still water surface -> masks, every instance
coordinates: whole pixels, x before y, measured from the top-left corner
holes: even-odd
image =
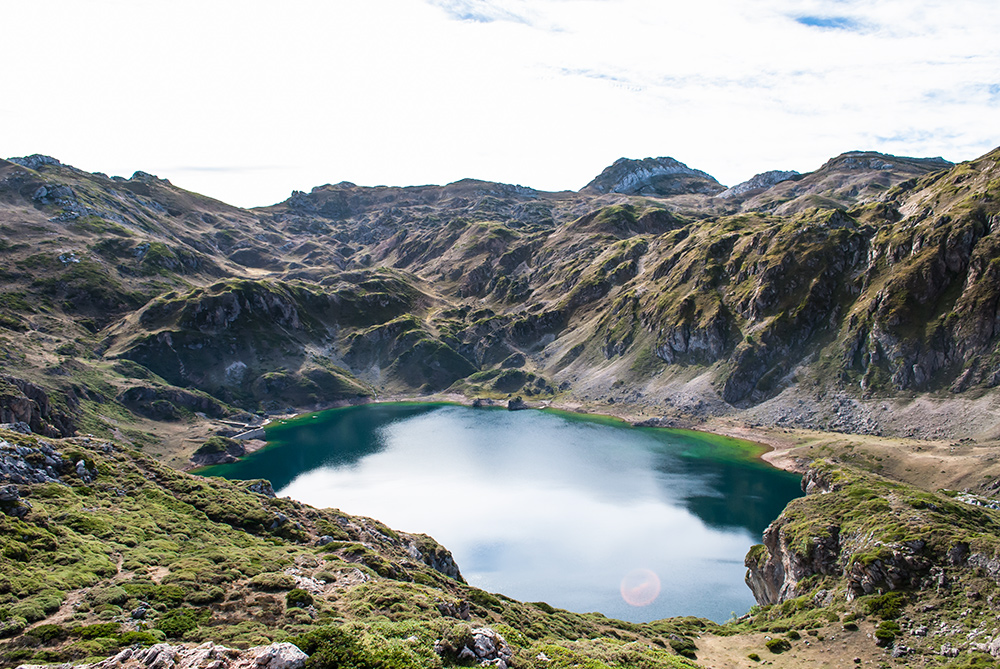
[[[746,442],[694,432],[631,427],[610,419],[557,412],[478,409],[452,405],[399,403],[370,405],[333,410],[268,427],[268,447],[235,464],[208,468],[200,473],[242,479],[269,478],[278,495],[377,519],[397,530],[429,534],[451,550],[467,580],[475,586],[526,601],[540,601],[579,612],[598,611],[610,617],[640,622],[676,615],[699,615],[721,622],[748,609],[755,602],[744,581],[743,556],[789,500],[799,495],[799,478],[758,461],[759,449]]]

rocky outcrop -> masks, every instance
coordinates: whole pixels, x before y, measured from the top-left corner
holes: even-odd
[[[409,535],[410,540],[406,550],[412,558],[421,562],[442,574],[463,583],[465,581],[451,552],[426,535]]]
[[[782,526],[772,523],[763,534],[763,545],[756,546],[746,555],[745,564],[748,570],[745,581],[760,605],[777,604],[800,595],[798,588],[799,582],[815,574],[835,575],[839,572],[838,561],[840,552],[839,537],[839,528],[832,526],[825,528],[827,533],[812,535],[807,551],[799,552],[790,548]]]
[[[44,166],[56,166],[61,165],[60,161],[50,156],[39,154],[31,154],[33,155],[22,157],[12,157],[7,159],[7,161],[33,170],[37,170]]]
[[[64,413],[53,408],[47,392],[37,385],[16,377],[0,375],[0,423],[23,423],[28,425],[32,432],[50,437],[66,437],[76,434],[72,419]]]
[[[0,513],[15,517],[25,517],[30,511],[33,505],[25,498],[30,484],[51,483],[67,484],[67,476],[74,484],[81,483],[89,486],[98,476],[97,470],[83,459],[74,459],[57,450],[45,440],[38,440],[37,446],[27,446],[10,443],[0,438]]]
[[[254,647],[244,650],[231,648],[207,642],[194,648],[181,645],[157,644],[148,648],[127,647],[116,655],[105,660],[91,664],[75,665],[81,669],[204,669],[208,667],[215,669],[303,669],[308,656],[295,645],[286,642]],[[43,669],[42,665],[20,665],[17,669]]]
[[[807,472],[801,482],[807,497],[793,501],[765,531],[762,544],[753,547],[745,558],[746,582],[760,605],[778,604],[813,591],[819,579],[827,577],[824,588],[835,582],[837,592],[849,601],[862,596],[900,590],[936,591],[964,578],[967,572],[988,576],[1000,584],[1000,558],[990,552],[973,552],[962,536],[974,536],[997,522],[984,513],[970,512],[965,504],[860,473],[824,464]]]
[[[493,666],[497,669],[507,669],[514,653],[503,636],[491,628],[484,627],[472,629],[467,638],[460,640],[458,644],[453,644],[445,640],[438,640],[435,644],[434,649],[437,654],[446,657],[452,658],[462,663],[474,663],[480,666],[487,667]]]

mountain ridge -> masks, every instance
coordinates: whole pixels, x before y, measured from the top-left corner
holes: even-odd
[[[910,159],[869,152],[847,152],[809,172],[728,198],[695,190],[660,197],[545,191],[466,178],[445,186],[359,187],[347,182],[316,187],[272,206],[245,210],[183,190],[140,170],[129,179],[92,175],[37,155],[0,166],[6,225],[0,231],[9,268],[0,313],[23,378],[48,390],[68,416],[70,405],[59,396],[81,396],[57,376],[39,375],[24,344],[40,326],[56,334],[42,368],[74,359],[80,379],[106,364],[137,364],[147,370],[152,383],[115,373],[110,388],[90,388],[95,398],[148,397],[165,411],[144,410],[147,415],[183,415],[167,398],[200,405],[172,387],[205,393],[235,411],[314,406],[375,393],[452,391],[496,397],[516,392],[547,400],[628,403],[693,423],[713,415],[750,415],[770,423],[805,386],[787,377],[798,367],[825,393],[852,398],[848,429],[892,433],[900,428],[869,405],[908,392],[990,390],[991,369],[981,368],[997,338],[964,302],[935,332],[900,331],[901,319],[927,318],[923,305],[877,296],[913,292],[923,280],[923,300],[938,299],[973,278],[963,291],[978,305],[993,297],[986,285],[993,213],[991,156],[948,169],[940,159]],[[813,398],[795,420],[804,426],[820,424],[824,401]],[[704,174],[671,159],[660,165],[686,177]],[[936,193],[949,188],[948,199],[922,206],[920,193]],[[976,173],[986,190],[978,194],[959,184]],[[644,161],[617,160],[615,179]],[[922,210],[931,207],[949,218],[939,225]],[[939,256],[928,255],[932,237],[946,246]],[[525,360],[514,370],[498,367],[506,359]],[[28,224],[50,236],[42,246]],[[947,186],[933,174],[956,176]]]

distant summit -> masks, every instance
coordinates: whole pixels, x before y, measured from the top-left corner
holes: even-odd
[[[799,172],[793,170],[789,171],[772,170],[758,174],[746,181],[725,190],[717,195],[717,197],[724,198],[733,198],[747,196],[770,188],[777,184],[799,176]]]
[[[817,172],[839,169],[868,171],[873,170],[885,171],[907,167],[927,170],[931,171],[950,168],[955,164],[941,157],[917,158],[898,156],[871,151],[850,151],[839,155],[826,162]]]
[[[7,159],[8,162],[13,163],[26,168],[36,170],[45,165],[61,165],[60,161],[50,156],[39,154],[31,154],[33,155],[22,157],[12,157]]]
[[[686,165],[670,157],[637,159],[619,158],[579,192],[589,194],[599,194],[614,193],[663,197],[684,194],[695,194],[714,195],[726,189],[714,177],[702,171],[690,168]]]

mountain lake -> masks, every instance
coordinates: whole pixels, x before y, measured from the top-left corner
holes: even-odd
[[[379,403],[331,410],[272,424],[266,428],[267,447],[231,464],[203,468],[199,474],[237,479],[269,478],[277,494],[316,506],[374,518],[399,531],[429,534],[451,551],[467,582],[484,590],[580,612],[596,611],[610,617],[639,623],[677,615],[697,615],[721,622],[746,612],[755,602],[744,580],[743,557],[790,500],[800,495],[799,476],[773,468],[759,459],[765,447],[744,441],[693,431],[633,427],[616,419],[551,410],[512,411],[445,404]]]

